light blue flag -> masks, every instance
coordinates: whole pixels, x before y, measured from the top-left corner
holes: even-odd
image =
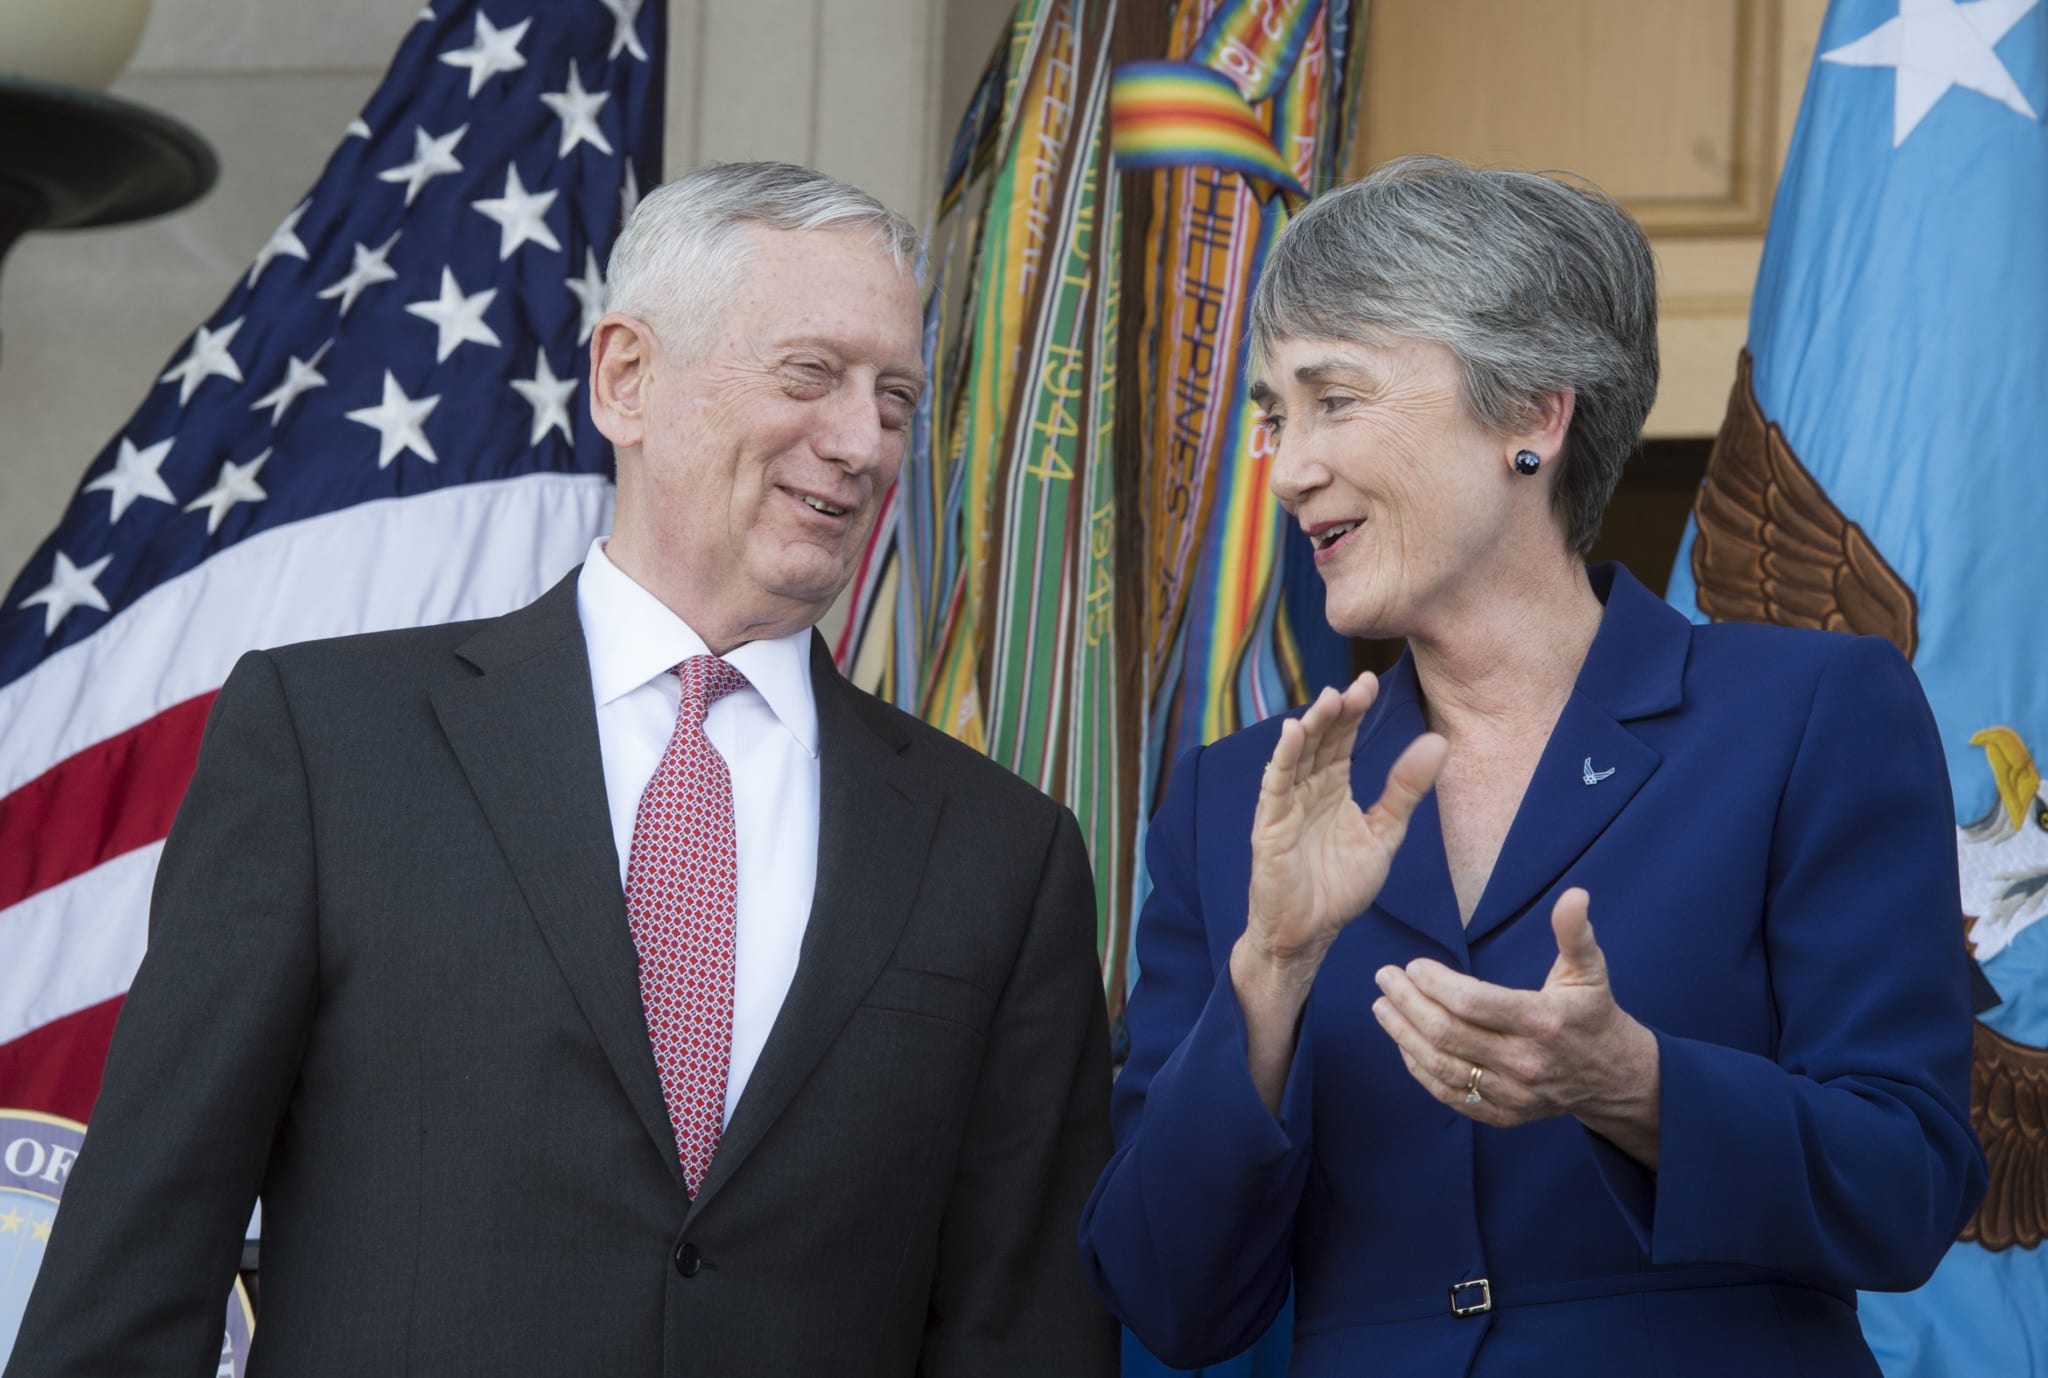
[[[1992,1196],[1930,1284],[1916,1293],[1862,1297],[1863,1328],[1889,1378],[2041,1378],[2048,1373],[2048,1152],[2039,1139],[2048,1124],[2048,798],[2032,753],[2048,751],[2048,260],[2048,17],[2037,0],[1836,0],[1827,15],[1771,223],[1750,319],[1751,394],[1740,381],[1670,585],[1670,601],[1697,619],[1734,617],[1886,635],[1908,648],[1941,728],[1957,809],[1964,906],[1979,963],[2001,1002],[1981,1014],[1974,1114],[1993,1167]]]

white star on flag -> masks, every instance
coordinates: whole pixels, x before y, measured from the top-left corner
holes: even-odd
[[[572,446],[574,441],[567,404],[578,384],[574,376],[565,379],[557,378],[553,373],[544,349],[537,351],[535,374],[531,379],[512,379],[509,384],[533,409],[530,445],[538,445],[549,430],[558,428]]]
[[[503,30],[499,29],[479,11],[470,47],[450,50],[441,54],[439,60],[445,64],[469,69],[468,97],[474,98],[492,75],[511,72],[525,67],[527,61],[518,51],[518,45],[532,23],[530,18]]]
[[[479,200],[472,203],[474,209],[498,223],[501,228],[500,260],[507,260],[523,243],[536,242],[551,250],[560,251],[561,245],[545,221],[545,215],[558,194],[553,190],[529,193],[524,187],[515,164],[508,164],[506,187],[502,197]]]
[[[160,468],[172,446],[175,436],[139,450],[125,435],[121,441],[114,468],[87,484],[84,491],[107,491],[111,494],[110,525],[119,521],[129,506],[139,498],[175,504],[175,496],[161,477]]]
[[[188,504],[184,510],[191,513],[205,508],[208,512],[207,529],[209,535],[214,534],[229,510],[238,503],[262,501],[268,494],[256,481],[256,475],[273,452],[267,448],[245,464],[224,461],[214,486]]]
[[[586,246],[586,263],[582,277],[565,279],[566,289],[578,299],[580,316],[577,343],[586,343],[605,311],[605,284],[594,250]]]
[[[616,26],[607,58],[615,58],[624,50],[637,60],[648,61],[648,55],[636,32],[637,17],[642,5],[642,0],[601,0],[606,9],[612,12]]]
[[[542,102],[557,115],[562,125],[558,158],[565,157],[581,143],[590,143],[609,156],[614,150],[598,125],[597,117],[611,93],[603,91],[593,94],[586,91],[581,82],[577,63],[572,59],[566,88],[560,92],[546,92],[541,95]]]
[[[296,226],[311,204],[309,200],[299,205],[289,213],[258,252],[247,277],[247,284],[253,287],[275,257],[284,256],[304,260],[308,258],[307,248],[296,234]]]
[[[1821,60],[1841,65],[1895,68],[1894,105],[1894,148],[1899,146],[1944,94],[1957,85],[1989,96],[2032,121],[2037,115],[1993,47],[2040,0],[1901,0],[1899,14],[1856,41],[1821,54]]]
[[[379,180],[393,183],[402,182],[406,184],[405,204],[409,207],[421,188],[433,177],[462,171],[462,165],[454,156],[453,150],[468,130],[466,124],[438,138],[429,135],[422,126],[415,129],[415,153],[412,161],[378,173]]]
[[[266,407],[272,407],[271,422],[273,428],[278,424],[284,412],[297,397],[318,387],[325,386],[328,381],[316,369],[333,342],[330,338],[306,361],[292,355],[288,360],[286,377],[278,387],[252,404],[250,410],[261,410]]]
[[[159,383],[175,381],[180,383],[179,402],[183,407],[207,376],[223,376],[240,383],[243,376],[228,347],[247,317],[240,317],[217,332],[202,326],[195,332],[190,351],[159,379]]]
[[[386,257],[400,235],[395,232],[383,245],[373,250],[363,243],[357,243],[353,250],[353,263],[350,273],[316,294],[321,299],[340,298],[340,315],[345,316],[360,294],[370,285],[395,280],[399,275],[387,264]]]
[[[23,609],[40,604],[45,606],[45,638],[49,637],[73,608],[83,606],[109,612],[109,605],[94,583],[114,558],[110,553],[81,570],[61,550],[56,553],[51,583],[29,595],[19,606]]]
[[[346,417],[377,430],[380,436],[379,469],[385,468],[402,452],[411,451],[432,464],[439,461],[421,427],[441,399],[437,395],[414,400],[406,395],[388,369],[384,377],[382,400],[378,406],[359,409],[346,413]]]
[[[496,347],[503,342],[482,318],[497,294],[496,289],[487,289],[473,295],[464,295],[451,268],[443,267],[439,299],[410,303],[404,310],[436,325],[438,333],[436,363],[444,362],[461,344],[469,341]]]

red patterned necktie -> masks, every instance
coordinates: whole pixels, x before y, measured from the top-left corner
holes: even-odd
[[[641,796],[631,842],[626,883],[627,913],[639,960],[639,985],[655,1058],[690,1197],[694,1198],[720,1140],[732,1034],[736,915],[736,845],[730,771],[702,728],[710,706],[749,683],[741,672],[714,656],[696,655],[673,668],[682,690],[675,730],[660,763]]]

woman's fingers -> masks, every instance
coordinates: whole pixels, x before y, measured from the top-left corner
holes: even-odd
[[[1270,805],[1275,807],[1284,805],[1291,794],[1306,742],[1305,733],[1300,720],[1290,719],[1282,722],[1278,742],[1262,776],[1260,805],[1262,812]]]
[[[1280,741],[1269,763],[1266,779],[1269,788],[1276,782],[1301,784],[1330,767],[1348,761],[1354,747],[1357,729],[1377,696],[1377,679],[1368,671],[1341,692],[1327,686],[1299,717],[1283,722]]]
[[[1313,701],[1298,720],[1303,734],[1303,751],[1292,773],[1296,783],[1304,783],[1319,767],[1323,742],[1342,710],[1342,697],[1334,690],[1326,687]]]
[[[1483,1074],[1480,1080],[1481,1099],[1476,1102],[1467,1100],[1470,1084],[1470,1067],[1460,1067],[1447,1079],[1438,1073],[1434,1065],[1419,1062],[1404,1049],[1401,1053],[1403,1062],[1413,1079],[1437,1101],[1476,1121],[1498,1127],[1513,1127],[1525,1121],[1518,1113],[1511,1111],[1487,1093],[1500,1085],[1497,1081],[1489,1088],[1490,1076]]]
[[[1286,928],[1303,928],[1328,937],[1371,903],[1399,841],[1399,832],[1441,766],[1442,739],[1431,738],[1403,753],[1379,808],[1390,822],[1360,831],[1363,818],[1350,788],[1350,757],[1359,725],[1377,694],[1377,680],[1363,674],[1342,692],[1327,688],[1298,716],[1284,720],[1262,776],[1253,832],[1252,907]]]
[[[1473,1024],[1435,1002],[1400,967],[1382,967],[1375,978],[1383,993],[1373,1006],[1384,1027],[1399,1040],[1405,1034],[1411,1051],[1429,1051],[1461,1066],[1507,1060],[1506,1041],[1493,1031]]]
[[[1607,977],[1604,956],[1595,938],[1589,915],[1589,894],[1584,888],[1572,887],[1562,892],[1553,909],[1552,925],[1559,952],[1558,968],[1554,974],[1558,979],[1576,979],[1589,983],[1604,983]]]
[[[1422,958],[1409,963],[1402,973],[1417,992],[1462,1021],[1500,1034],[1539,1037],[1554,1031],[1555,1013],[1548,1010],[1540,993],[1500,986],[1459,972],[1430,959]]]
[[[1483,1046],[1470,1051],[1454,1051],[1438,1044],[1408,1019],[1394,1001],[1384,996],[1374,1002],[1373,1013],[1392,1039],[1412,1077],[1437,1100],[1478,1121],[1508,1128],[1542,1116],[1541,1101],[1514,1080],[1504,1068],[1505,1053],[1498,1049],[1489,1053]],[[1481,1069],[1477,1087],[1482,1099],[1476,1103],[1466,1099],[1474,1087],[1473,1068]]]
[[[1321,737],[1316,754],[1315,769],[1319,771],[1334,765],[1347,765],[1354,749],[1358,728],[1377,696],[1378,682],[1376,676],[1368,672],[1362,674],[1338,696],[1337,712]]]
[[[1447,756],[1448,745],[1444,738],[1434,733],[1424,733],[1406,747],[1390,770],[1382,794],[1367,814],[1367,821],[1375,833],[1387,838],[1390,849],[1404,836],[1409,821],[1424,796],[1433,788]]]
[[[1449,1081],[1459,1075],[1459,1069],[1472,1065],[1471,1059],[1462,1059],[1440,1047],[1411,1020],[1403,1009],[1390,998],[1383,996],[1373,1001],[1372,1012],[1383,1029],[1395,1043],[1411,1067],[1428,1071],[1441,1081]]]

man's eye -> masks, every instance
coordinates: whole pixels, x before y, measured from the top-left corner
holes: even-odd
[[[879,409],[883,425],[890,429],[902,429],[911,424],[915,415],[917,400],[915,395],[905,390],[890,390],[882,394],[879,400]]]
[[[1273,435],[1278,435],[1283,428],[1284,416],[1269,413],[1261,416],[1257,423],[1258,427]]]

